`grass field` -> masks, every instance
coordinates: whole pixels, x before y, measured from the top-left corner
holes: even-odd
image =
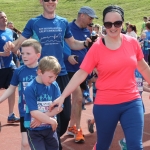
[[[114,4],[120,5],[125,11],[125,21],[130,21],[131,23],[136,25],[138,30],[138,34],[140,31],[141,25],[143,21],[143,16],[150,16],[150,0],[100,0],[57,0],[59,1],[56,12],[59,15],[64,17],[68,19],[68,21],[72,21],[77,15],[78,10],[83,6],[89,6],[95,9],[96,13],[99,18],[99,19],[94,20],[94,23],[98,23],[102,25],[102,11],[107,5]],[[0,10],[5,12],[7,16],[9,21],[13,21],[15,25],[19,30],[23,30],[24,27],[26,23],[29,19],[38,15],[42,13],[42,8],[40,5],[39,0],[0,0]]]

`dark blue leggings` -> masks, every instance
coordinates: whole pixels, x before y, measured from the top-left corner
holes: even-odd
[[[144,123],[144,119],[143,104],[141,99],[136,99],[132,101],[120,104],[112,105],[94,105],[93,111],[96,125],[97,131],[97,139],[96,150],[108,150],[112,141],[115,129],[117,125],[118,121],[120,121],[122,127],[125,135],[127,145],[127,149],[130,150],[143,150],[142,140]]]

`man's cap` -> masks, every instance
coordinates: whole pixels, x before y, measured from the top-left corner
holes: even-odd
[[[85,14],[86,14],[91,17],[94,18],[98,19],[98,18],[95,13],[95,12],[92,8],[87,6],[82,6],[84,7],[81,7],[78,13]]]

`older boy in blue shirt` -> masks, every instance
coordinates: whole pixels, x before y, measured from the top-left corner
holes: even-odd
[[[21,143],[21,150],[30,150],[27,137],[26,129],[24,126],[24,119],[26,103],[24,96],[24,91],[28,83],[35,78],[38,64],[38,60],[40,57],[41,50],[41,46],[39,42],[35,40],[31,39],[24,41],[22,45],[22,58],[24,62],[24,65],[16,69],[15,70],[9,87],[5,92],[0,98],[0,102],[1,102],[7,99],[11,94],[15,92],[16,88],[18,87],[19,98],[18,102],[18,106],[20,117],[20,127],[22,140]]]

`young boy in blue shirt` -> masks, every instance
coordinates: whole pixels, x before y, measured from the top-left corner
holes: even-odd
[[[56,106],[50,113],[49,108],[49,107],[53,100],[54,100],[59,97],[61,92],[60,91],[59,87],[56,81],[55,81],[58,75],[61,70],[61,67],[56,58],[52,56],[46,56],[41,59],[38,66],[38,69],[36,78],[29,83],[26,88],[25,91],[26,109],[25,120],[24,124],[27,129],[27,134],[31,150],[59,150],[59,146],[56,129],[57,127],[56,115],[61,111],[62,111],[62,107],[58,113],[58,109]]]
[[[15,92],[16,87],[18,87],[19,99],[18,106],[20,117],[20,127],[22,140],[21,143],[21,150],[30,150],[30,148],[28,142],[27,134],[26,129],[24,126],[24,120],[25,110],[26,104],[24,96],[24,91],[28,83],[36,77],[36,73],[38,64],[38,59],[40,58],[41,50],[41,46],[39,42],[35,40],[31,39],[27,40],[22,43],[22,57],[24,64],[24,65],[16,69],[15,70],[12,78],[9,87],[0,98],[0,103],[8,98],[11,94]]]

